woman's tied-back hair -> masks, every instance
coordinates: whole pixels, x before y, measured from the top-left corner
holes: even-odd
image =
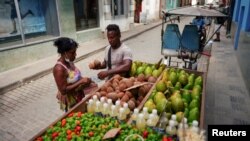
[[[78,43],[72,39],[71,39],[67,37],[60,37],[62,38],[58,38],[55,42],[54,40],[54,46],[58,47],[57,48],[57,52],[61,54],[66,53],[64,52],[70,51],[70,50],[78,47]]]
[[[106,27],[107,31],[107,32],[112,31],[116,32],[118,36],[121,36],[120,30],[118,25],[114,24],[110,24]]]

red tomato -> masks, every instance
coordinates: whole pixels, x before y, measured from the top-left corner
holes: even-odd
[[[81,117],[82,113],[83,112],[78,112],[77,115],[77,117]]]
[[[143,138],[147,138],[149,133],[146,129],[143,133]]]
[[[72,131],[68,129],[67,132],[66,130],[67,135],[71,135]]]
[[[58,132],[54,132],[52,135],[52,138],[56,138],[59,134]]]
[[[75,113],[69,113],[68,117],[72,117],[74,114]]]
[[[67,135],[67,140],[71,140],[72,139],[72,135]]]
[[[94,132],[91,131],[87,134],[89,134],[89,137],[93,137],[94,136]]]
[[[43,138],[42,137],[38,137],[36,141],[43,141]]]
[[[164,135],[162,139],[162,141],[168,141],[168,140],[167,136]]]
[[[167,137],[168,141],[172,141],[173,139],[171,137]]]
[[[76,129],[78,131],[82,130],[81,129],[81,127],[80,126],[76,126],[75,130]]]
[[[62,119],[61,124],[61,125],[63,128],[66,124],[66,119]]]

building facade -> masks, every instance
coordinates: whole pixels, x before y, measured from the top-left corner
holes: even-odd
[[[131,25],[133,25],[134,11],[134,0],[31,0],[2,0],[0,3],[0,64],[0,72],[1,72],[27,64],[31,63],[44,58],[57,54],[56,50],[53,46],[53,41],[62,36],[73,38],[80,43],[102,37],[104,33],[106,26],[111,23],[118,24],[122,32],[130,29]]]
[[[234,1],[234,8],[233,13],[231,30],[232,40],[234,44],[234,49],[236,50],[236,54],[240,68],[242,72],[242,76],[244,80],[249,92],[250,92],[250,79],[249,75],[250,69],[250,63],[248,59],[248,57],[250,54],[250,19],[250,1],[242,0],[232,0],[230,1]]]
[[[160,18],[159,15],[161,9],[160,8],[160,0],[143,0],[142,3],[142,9],[140,17],[141,20],[140,20],[142,23],[154,21],[159,19]]]

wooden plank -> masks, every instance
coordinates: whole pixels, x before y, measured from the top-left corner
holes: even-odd
[[[148,82],[144,82],[136,85],[134,85],[128,88],[123,90],[124,91],[128,91],[132,89],[134,89],[147,84],[153,84],[155,83]]]
[[[204,72],[202,76],[204,77],[202,77],[203,79],[203,83],[202,94],[201,101],[200,105],[201,103],[200,108],[201,106],[200,111],[201,109],[200,114],[200,123],[199,127],[202,129],[204,129],[204,124],[205,116],[204,118],[205,112],[205,103],[206,93],[205,95],[206,87],[206,81],[207,73]]]

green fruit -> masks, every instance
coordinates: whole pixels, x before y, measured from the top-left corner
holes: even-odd
[[[194,83],[194,74],[190,74],[192,75],[189,75],[188,80],[188,84],[189,84],[193,85]]]
[[[169,79],[173,85],[175,85],[178,79],[177,74],[175,72],[171,72],[169,76]]]
[[[137,68],[136,73],[138,75],[143,73],[145,69],[145,67],[141,66]]]
[[[149,99],[152,99],[153,101],[153,99],[156,94],[156,92],[152,92],[150,96],[149,95]]]
[[[186,74],[185,70],[180,70],[180,72],[178,73],[182,74]]]
[[[185,108],[189,106],[188,101],[187,103],[186,99],[182,99],[184,103],[184,108]]]
[[[161,72],[158,70],[156,69],[152,71],[152,76],[156,77],[156,78],[160,76]]]
[[[176,98],[181,98],[180,90],[179,92],[178,90],[174,92],[169,99],[171,100],[169,101],[172,101]]]
[[[170,101],[167,101],[165,109],[165,112],[170,113],[172,113],[172,106]]]
[[[176,115],[176,119],[178,123],[179,121],[179,124],[184,117],[184,113],[182,112],[177,112]]]
[[[156,104],[162,99],[166,99],[164,94],[161,92],[157,92],[154,97],[153,100],[154,98],[154,103],[156,103]]]
[[[201,95],[198,95],[193,98],[197,100],[200,101]]]
[[[186,100],[187,104],[188,102],[189,104],[192,99],[191,95],[189,91],[190,90],[184,90],[182,94],[182,98]]]
[[[189,90],[191,90],[193,87],[193,85],[188,83],[188,84],[184,86],[184,89]]]
[[[194,85],[200,85],[202,88],[202,85],[203,81],[201,76],[198,76],[195,80]]]
[[[150,99],[144,104],[145,105],[143,106],[148,108],[148,112],[151,113],[153,109],[156,109],[156,105],[154,103],[152,99]]]
[[[147,66],[144,72],[145,76],[151,76],[152,74],[152,70],[150,66]]]
[[[180,112],[182,112],[184,109],[184,103],[181,98],[176,98],[171,101],[172,108],[175,113]]]
[[[198,108],[199,110],[200,105],[199,101],[197,99],[193,99],[190,103],[189,105],[189,109]]]
[[[187,108],[185,108],[184,111],[184,117],[188,118],[189,113],[189,109]]]
[[[168,112],[164,112],[165,117],[167,117],[167,119],[171,119],[172,113]]]
[[[174,88],[176,90],[180,90],[181,88],[181,83],[179,82],[177,82]]]
[[[162,73],[163,71],[166,67],[165,65],[161,65],[158,69],[159,73]]]
[[[165,81],[160,80],[156,85],[156,90],[161,92],[165,92],[167,88],[164,82]]]
[[[173,83],[172,85],[171,81],[168,81],[165,83],[167,87],[173,87]]]
[[[192,99],[193,99],[198,96],[200,96],[200,89],[198,87],[194,87],[191,94]]]
[[[199,113],[200,115],[199,110],[198,108],[192,108],[194,109],[190,110],[188,118],[188,123],[192,123],[193,119],[194,120],[200,121],[198,120],[199,118]]]
[[[194,85],[193,90],[196,89],[197,89],[197,90],[200,94],[202,91],[202,89],[200,85]]]
[[[176,72],[175,68],[171,68],[168,70],[170,75],[171,72]]]
[[[186,74],[184,72],[182,75],[181,73],[178,79],[178,80],[184,87],[188,82],[188,78]]]
[[[161,99],[157,101],[159,102],[156,103],[156,108],[159,113],[162,113],[165,109],[167,102],[167,100],[165,99]]]
[[[137,66],[138,67],[142,65],[142,62],[138,61],[134,61],[134,62]]]
[[[155,65],[152,65],[151,68],[153,70],[157,69],[156,68]]]
[[[168,71],[166,70],[163,71],[162,80],[165,82],[169,81],[168,80]]]
[[[133,62],[131,68],[130,72],[130,76],[135,76],[137,68],[136,63]]]

